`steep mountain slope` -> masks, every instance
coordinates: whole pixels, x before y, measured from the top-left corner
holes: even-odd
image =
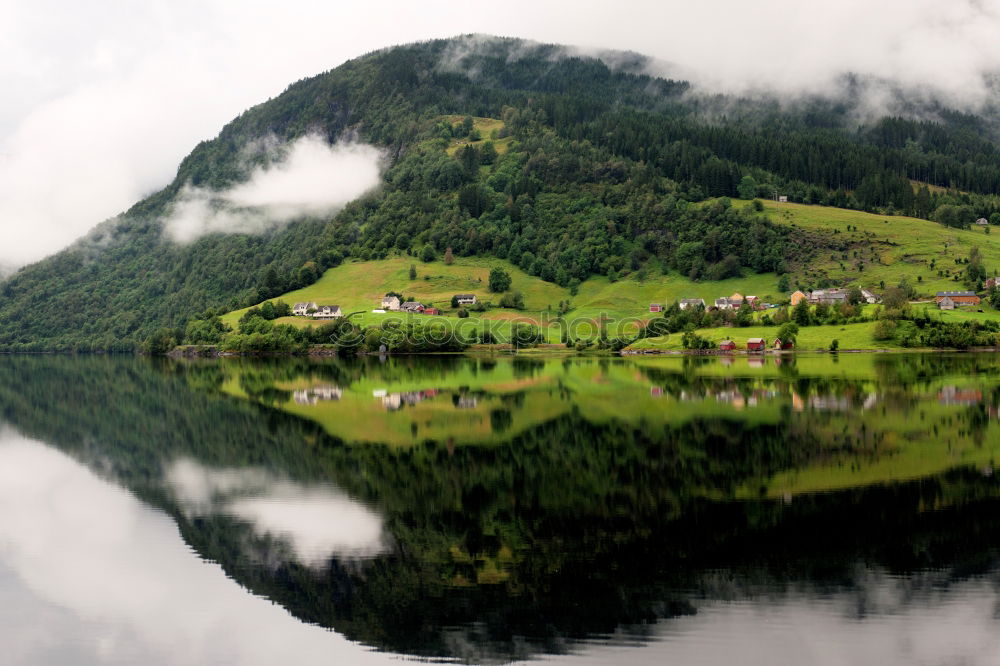
[[[574,56],[561,47],[489,38],[459,38],[391,48],[361,57],[324,74],[294,83],[280,96],[243,113],[211,141],[200,143],[181,164],[174,182],[61,253],[18,272],[0,286],[0,349],[130,349],[161,327],[181,327],[193,313],[244,306],[313,282],[321,271],[348,256],[371,260],[397,252],[495,256],[509,259],[534,275],[567,288],[596,274],[619,275],[637,270],[652,258],[692,279],[723,279],[740,271],[783,272],[799,231],[770,223],[755,210],[716,205],[688,207],[706,196],[766,196],[778,188],[795,200],[860,208],[902,210],[925,218],[942,205],[952,205],[951,223],[1000,211],[1000,204],[988,196],[1000,189],[1000,162],[982,120],[941,110],[936,122],[885,119],[858,131],[850,122],[851,106],[818,100],[790,110],[779,105],[693,97],[687,84],[641,74],[648,61],[640,56],[594,58]],[[164,221],[190,186],[216,192],[245,181],[267,156],[251,149],[262,141],[280,145],[309,134],[331,141],[353,139],[381,147],[386,156],[382,187],[334,215],[306,216],[254,235],[212,233],[180,246],[163,235]],[[909,178],[968,191],[964,196],[912,190]],[[719,116],[719,108],[741,108],[732,121]],[[451,116],[480,118],[471,127]],[[497,136],[476,135],[488,126]]]

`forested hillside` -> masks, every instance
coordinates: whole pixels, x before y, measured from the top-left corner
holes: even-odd
[[[0,348],[12,350],[71,349],[131,349],[162,327],[181,328],[193,314],[244,306],[308,284],[345,257],[382,258],[394,253],[477,255],[507,258],[529,273],[568,288],[597,273],[617,279],[650,263],[697,280],[723,279],[744,272],[794,272],[810,259],[794,229],[770,222],[760,209],[691,204],[717,196],[768,197],[780,191],[792,201],[909,214],[961,227],[979,216],[1000,215],[1000,162],[985,120],[940,109],[933,121],[884,118],[858,128],[849,104],[817,100],[791,107],[764,102],[698,97],[687,83],[648,77],[643,57],[618,58],[613,69],[599,59],[568,55],[563,48],[500,39],[460,38],[391,48],[361,57],[324,74],[294,83],[280,96],[243,113],[183,160],[172,183],[61,253],[18,272],[0,286]],[[303,218],[259,234],[211,234],[179,246],[163,235],[163,219],[186,186],[219,190],[243,181],[259,161],[247,156],[247,147],[264,138],[288,141],[314,133],[331,143],[348,137],[384,148],[387,156],[382,187],[329,218]],[[740,108],[732,118],[718,115],[719,108]],[[478,128],[491,119],[487,136]]]

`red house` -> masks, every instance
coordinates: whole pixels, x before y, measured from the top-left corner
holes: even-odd
[[[751,338],[747,340],[747,351],[764,351],[766,346],[766,341],[762,338]]]
[[[722,340],[719,346],[720,350],[725,351],[731,351],[736,349],[736,343],[731,340]]]
[[[783,341],[779,338],[776,338],[772,344],[772,348],[776,350],[786,350],[794,348],[794,343],[791,341]]]
[[[427,307],[423,310],[423,314],[432,315],[440,315],[441,313],[438,308],[431,307]]]
[[[657,303],[652,303],[649,307],[649,312],[662,312],[664,308],[663,304]]]

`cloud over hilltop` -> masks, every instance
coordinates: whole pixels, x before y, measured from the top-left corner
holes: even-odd
[[[347,203],[378,186],[382,153],[374,147],[358,143],[327,144],[321,136],[307,135],[286,146],[266,148],[270,162],[255,168],[246,181],[223,191],[215,191],[188,185],[182,188],[164,225],[165,234],[177,243],[190,242],[205,234],[218,233],[259,233],[301,217],[317,217],[333,214]]]

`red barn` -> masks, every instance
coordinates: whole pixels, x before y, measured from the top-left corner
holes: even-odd
[[[652,303],[649,307],[649,312],[662,312],[664,308],[663,304],[657,303]]]
[[[722,340],[719,346],[720,350],[725,351],[731,351],[736,349],[736,343],[731,340]]]
[[[441,313],[438,308],[431,307],[427,307],[423,310],[423,314],[432,315],[440,315]]]
[[[764,351],[766,346],[766,341],[762,338],[751,338],[747,340],[747,351]]]

